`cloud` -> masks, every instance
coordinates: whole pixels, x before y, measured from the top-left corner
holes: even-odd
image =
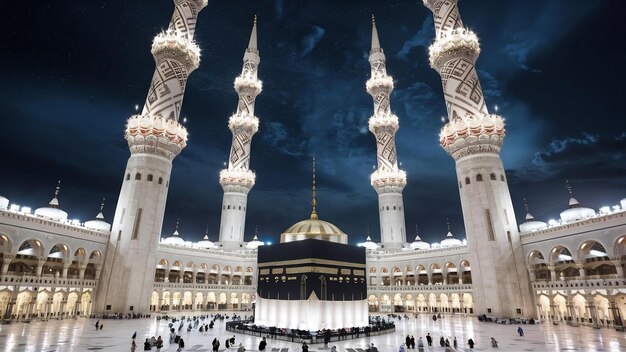
[[[422,47],[427,48],[435,37],[434,26],[432,16],[427,16],[417,33],[416,33],[408,40],[404,43],[401,49],[397,54],[397,57],[401,59],[406,60],[411,50],[417,47]]]
[[[327,31],[323,28],[314,24],[312,27],[312,32],[306,35],[301,44],[302,44],[303,49],[300,55],[302,58],[308,54],[313,50],[323,37],[326,32]]]
[[[604,178],[623,178],[626,171],[626,140],[623,132],[614,137],[607,137],[588,133],[584,133],[579,137],[567,137],[560,139],[553,139],[544,150],[536,152],[532,161],[532,169],[527,171],[533,172],[540,177],[576,178],[580,180]]]

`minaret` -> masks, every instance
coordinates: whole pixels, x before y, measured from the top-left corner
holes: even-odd
[[[230,249],[236,249],[243,246],[247,203],[247,195],[255,183],[255,173],[249,169],[251,139],[258,129],[259,120],[254,114],[255,98],[262,90],[262,83],[257,77],[260,58],[257,46],[257,29],[255,16],[248,47],[245,51],[243,61],[243,68],[241,74],[234,80],[234,87],[239,96],[237,111],[230,117],[228,126],[233,135],[228,168],[220,172],[219,181],[224,191],[219,240],[223,248]]]
[[[155,255],[161,231],[173,159],[183,150],[187,141],[187,131],[178,121],[188,75],[199,66],[200,50],[193,38],[198,14],[207,4],[207,0],[174,0],[175,9],[168,29],[154,37],[151,50],[156,64],[156,68],[142,113],[129,117],[125,133],[131,155],[128,160],[112,226],[111,233],[101,277],[97,288],[95,312],[148,313],[150,296],[153,290]]]
[[[400,249],[406,241],[406,234],[402,191],[406,184],[406,173],[398,168],[398,164],[395,141],[395,135],[399,127],[398,117],[390,111],[390,94],[394,87],[393,78],[387,74],[385,65],[386,59],[379,42],[374,16],[372,14],[372,43],[369,58],[371,69],[371,77],[366,84],[367,92],[372,96],[374,104],[374,112],[369,121],[369,130],[375,135],[377,143],[377,169],[371,174],[371,184],[378,194],[380,222],[381,243],[384,249]]]
[[[440,135],[440,144],[455,161],[473,278],[475,313],[501,317],[532,316],[533,310],[528,275],[525,270],[524,260],[515,216],[502,162],[499,155],[505,134],[503,117],[488,113],[475,67],[480,50],[477,36],[471,31],[463,27],[456,0],[424,0],[424,4],[433,12],[436,34],[436,39],[429,49],[430,65],[441,75],[449,122],[443,126]]]

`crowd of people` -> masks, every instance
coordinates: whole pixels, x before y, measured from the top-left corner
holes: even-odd
[[[168,322],[168,339],[170,346],[174,345],[177,351],[183,351],[186,343],[180,333],[185,332],[189,333],[194,330],[205,335],[213,328],[215,323],[230,320],[226,322],[227,330],[231,331],[244,329],[262,332],[258,336],[262,338],[257,347],[259,351],[265,351],[268,347],[268,338],[275,338],[279,336],[290,336],[298,338],[297,342],[301,343],[302,352],[308,352],[309,348],[308,343],[324,343],[324,349],[330,349],[330,352],[337,352],[337,347],[329,345],[332,340],[338,341],[350,338],[359,338],[361,334],[365,337],[370,336],[371,332],[392,328],[395,329],[395,319],[408,319],[407,315],[388,314],[387,317],[373,316],[369,317],[369,325],[365,327],[344,328],[333,330],[325,329],[312,332],[303,330],[260,327],[253,325],[253,317],[242,317],[237,315],[211,314],[188,317],[170,317],[166,315],[157,317],[157,322]],[[432,335],[428,332],[424,337],[418,336],[417,340],[413,335],[406,335],[404,343],[399,348],[399,352],[408,352],[416,349],[421,352],[427,347],[432,347],[436,343]],[[228,350],[240,352],[245,352],[246,349],[241,342],[237,344],[236,335],[229,336],[221,342],[216,336],[211,343],[212,351],[217,352],[222,345]],[[155,348],[159,352],[163,349],[165,341],[161,336],[146,337],[143,346],[143,351],[149,351]],[[440,336],[437,343],[446,351],[457,351],[459,344],[458,338]],[[131,352],[137,351],[137,333],[134,332],[131,339]],[[470,337],[465,345],[472,350],[477,343]],[[498,341],[492,336],[489,343],[492,348],[498,348]],[[379,352],[371,342],[365,351],[370,352]],[[95,325],[96,330],[103,330],[103,325],[98,319]],[[517,332],[520,336],[524,336],[524,329],[518,325]],[[433,315],[433,321],[441,319],[441,315]]]

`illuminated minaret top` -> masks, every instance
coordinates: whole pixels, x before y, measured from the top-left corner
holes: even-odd
[[[219,180],[224,192],[221,222],[220,227],[220,242],[223,247],[230,248],[239,248],[244,239],[245,219],[248,193],[255,183],[255,173],[249,169],[251,140],[253,136],[258,130],[259,120],[254,114],[256,96],[262,92],[262,83],[257,77],[260,58],[257,46],[257,19],[255,15],[252,30],[248,46],[244,53],[242,73],[234,80],[234,87],[239,96],[236,112],[230,117],[228,126],[233,136],[228,164],[228,167],[220,172]]]
[[[372,39],[369,60],[371,68],[371,77],[366,83],[367,92],[372,96],[374,104],[374,112],[369,121],[369,130],[376,136],[377,146],[377,167],[371,176],[371,183],[379,197],[379,206],[381,237],[381,242],[384,248],[391,249],[399,249],[406,241],[402,191],[406,184],[406,173],[399,169],[396,150],[395,135],[399,127],[398,117],[391,112],[390,101],[390,95],[394,87],[393,78],[386,73],[386,59],[380,44],[374,16],[372,14]]]

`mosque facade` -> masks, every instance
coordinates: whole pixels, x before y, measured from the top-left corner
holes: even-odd
[[[436,36],[430,48],[430,66],[440,74],[449,117],[439,136],[441,146],[455,162],[467,239],[457,239],[449,230],[439,243],[425,243],[416,232],[414,241],[407,242],[402,191],[408,179],[400,168],[394,142],[400,118],[391,112],[390,97],[394,81],[387,73],[385,58],[374,22],[370,55],[371,75],[365,87],[375,103],[368,127],[377,141],[377,166],[370,181],[378,196],[381,242],[376,244],[369,237],[359,245],[365,248],[365,266],[345,275],[340,271],[327,277],[337,285],[354,284],[354,276],[362,273],[366,294],[363,308],[372,313],[438,313],[538,319],[559,324],[623,329],[622,317],[626,315],[626,197],[616,205],[595,210],[582,206],[572,194],[558,220],[539,221],[528,212],[523,222],[516,220],[503,164],[499,154],[505,138],[504,118],[487,110],[475,64],[481,49],[476,35],[463,25],[456,0],[423,0],[433,13]],[[0,314],[2,319],[46,319],[96,314],[159,313],[186,311],[215,312],[219,310],[252,311],[259,298],[259,279],[283,280],[258,264],[260,242],[256,236],[249,243],[244,240],[247,196],[254,186],[256,176],[249,168],[251,139],[258,129],[258,119],[254,114],[254,102],[263,89],[258,74],[260,61],[255,20],[240,74],[233,83],[240,100],[228,126],[233,136],[229,162],[218,178],[224,192],[219,240],[213,243],[206,234],[200,242],[186,242],[176,228],[171,236],[160,238],[173,160],[187,144],[187,131],[178,121],[188,77],[200,64],[200,52],[193,39],[199,12],[207,5],[207,0],[175,0],[175,9],[168,29],[157,35],[151,45],[156,67],[142,113],[129,117],[125,133],[130,152],[113,220],[107,223],[101,209],[93,221],[72,220],[62,208],[62,188],[58,184],[49,205],[33,210],[0,196]],[[315,216],[291,226],[281,236],[282,243],[316,239],[347,244],[347,235],[336,226]]]

